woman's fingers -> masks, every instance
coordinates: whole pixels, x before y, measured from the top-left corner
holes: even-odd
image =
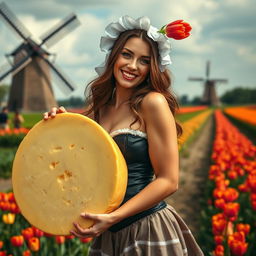
[[[77,223],[73,223],[74,226],[76,230],[72,230],[70,231],[72,234],[81,238],[91,237],[95,237],[100,235],[100,232],[96,231],[95,227],[94,226],[90,228],[84,229]]]
[[[58,113],[63,113],[67,112],[65,108],[62,106],[60,108],[59,106]]]
[[[43,115],[43,119],[46,120],[50,119],[48,118],[53,118],[57,115],[55,114],[63,113],[67,112],[65,108],[62,106],[58,108],[57,107],[53,107],[49,112],[45,112]]]

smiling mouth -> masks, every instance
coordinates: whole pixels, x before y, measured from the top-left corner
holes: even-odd
[[[138,76],[136,75],[123,70],[121,70],[122,74],[124,79],[128,80],[132,80],[136,78]]]

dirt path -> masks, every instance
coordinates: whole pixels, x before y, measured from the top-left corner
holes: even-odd
[[[7,179],[0,179],[0,192],[4,192],[7,191],[7,190],[12,188],[11,180],[9,179],[5,180]]]
[[[198,229],[199,223],[200,204],[199,199],[203,193],[204,189],[204,185],[208,175],[208,167],[209,167],[214,133],[213,116],[211,116],[205,125],[202,129],[198,136],[180,156],[180,183],[178,191],[166,200],[170,205],[172,205],[188,225],[192,232],[192,233],[196,235]]]

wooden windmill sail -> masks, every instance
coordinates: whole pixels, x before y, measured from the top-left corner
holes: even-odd
[[[74,29],[80,24],[75,14],[71,14],[50,30],[41,36],[41,43],[39,44],[31,39],[31,34],[10,10],[6,4],[2,2],[0,5],[0,15],[7,24],[17,35],[23,39],[23,43],[12,52],[6,55],[8,61],[7,65],[2,66],[0,70],[0,81],[10,74],[12,73],[12,80],[8,103],[9,110],[13,111],[17,109],[24,111],[43,111],[48,110],[53,106],[57,106],[53,91],[51,82],[53,78],[58,86],[60,86],[62,91],[67,92],[73,91],[75,87],[63,73],[49,58],[52,55],[42,47],[45,45],[49,48],[63,37],[69,32]]]
[[[217,83],[226,83],[229,81],[226,79],[211,79],[209,78],[210,72],[210,61],[207,61],[206,68],[206,78],[200,78],[190,77],[189,80],[192,81],[197,81],[204,82],[204,90],[203,95],[201,99],[201,104],[215,106],[213,105],[218,106],[220,105],[220,101],[217,95],[215,85]]]

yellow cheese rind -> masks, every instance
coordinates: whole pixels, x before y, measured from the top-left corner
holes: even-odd
[[[115,142],[107,132],[93,120],[78,114],[64,113],[58,115],[53,119],[46,121],[41,121],[34,126],[22,141],[16,153],[13,164],[12,179],[14,195],[23,215],[31,224],[48,233],[59,235],[68,235],[73,227],[73,222],[77,222],[84,228],[91,226],[92,222],[80,217],[81,212],[100,213],[108,213],[114,210],[119,206],[123,199],[125,194],[127,183],[127,166],[122,154]]]

